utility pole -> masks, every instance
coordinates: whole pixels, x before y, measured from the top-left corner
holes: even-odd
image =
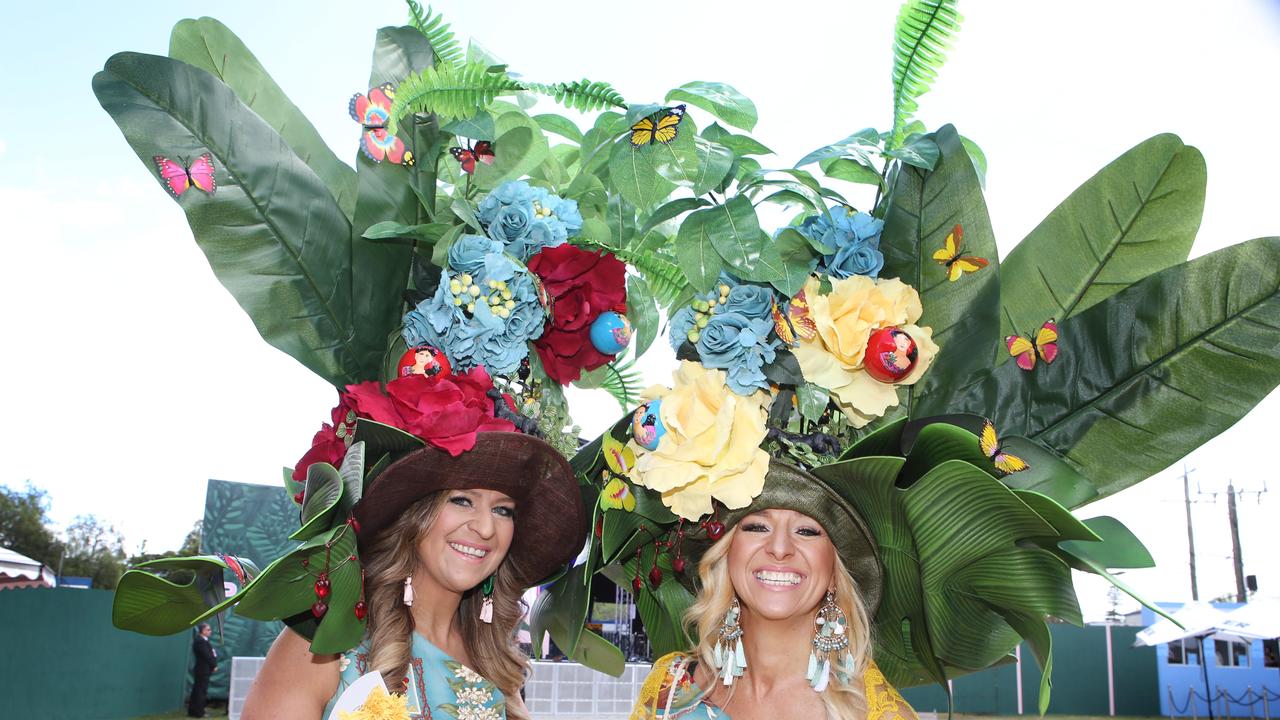
[[[1227,501],[1230,531],[1232,541],[1233,561],[1237,593],[1237,602],[1243,603],[1247,601],[1246,589],[1244,579],[1242,557],[1239,534],[1239,528],[1235,490],[1231,480],[1228,481]]]
[[[1189,490],[1189,473],[1195,469],[1188,469],[1184,463],[1182,478],[1183,479],[1188,545],[1192,601],[1198,601],[1198,591],[1196,575],[1196,567],[1194,541],[1191,510],[1191,500]]]

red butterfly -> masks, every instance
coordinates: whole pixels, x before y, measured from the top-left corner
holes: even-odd
[[[193,186],[211,195],[215,192],[216,187],[214,167],[210,153],[204,153],[188,165],[184,166],[161,155],[152,156],[154,161],[166,186],[175,197],[179,197]]]
[[[474,173],[477,160],[485,164],[493,164],[495,160],[495,155],[492,141],[477,141],[473,147],[469,142],[467,148],[452,147],[449,153],[460,163],[462,171],[469,174]]]
[[[1016,335],[1006,336],[1006,344],[1010,355],[1015,358],[1017,365],[1025,371],[1031,371],[1035,368],[1037,354],[1046,363],[1051,363],[1057,358],[1059,334],[1055,319],[1050,319],[1043,324],[1033,338]]]
[[[371,161],[380,162],[385,159],[395,164],[412,165],[414,161],[413,153],[407,150],[402,139],[386,130],[396,90],[391,83],[385,83],[369,90],[367,95],[356,93],[349,102],[349,112],[352,118],[361,124],[364,130],[360,148]]]

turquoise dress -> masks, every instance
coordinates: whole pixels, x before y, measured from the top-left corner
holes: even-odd
[[[405,695],[411,720],[505,720],[505,697],[495,685],[471,669],[456,661],[415,631],[412,635],[412,657],[409,667]],[[327,720],[336,700],[349,685],[370,671],[367,640],[339,658],[340,680],[337,691],[327,704],[323,718]]]

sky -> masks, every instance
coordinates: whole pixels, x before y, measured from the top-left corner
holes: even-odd
[[[0,114],[0,234],[7,256],[0,266],[0,375],[8,381],[1,486],[45,488],[58,528],[89,512],[121,530],[128,551],[176,549],[201,512],[208,478],[278,484],[281,467],[294,465],[336,400],[334,389],[261,340],[247,317],[215,280],[178,206],[131,150],[92,94],[89,81],[114,51],[166,54],[170,29],[180,18],[214,15],[236,32],[340,156],[355,164],[358,131],[345,110],[352,92],[364,91],[376,27],[404,23],[406,8],[396,1],[273,3],[226,0],[219,2],[0,4],[0,89],[12,110]],[[949,122],[982,146],[988,159],[987,201],[1002,257],[1081,182],[1130,147],[1159,132],[1173,132],[1205,153],[1210,177],[1204,217],[1192,256],[1280,231],[1274,175],[1280,153],[1270,131],[1280,110],[1274,72],[1280,65],[1280,2],[1226,0],[1205,14],[1202,3],[1081,0],[1073,3],[960,2],[964,25],[933,90],[921,100],[918,116],[930,129]],[[666,90],[692,80],[726,81],[754,100],[761,120],[752,134],[779,153],[769,164],[785,168],[808,151],[868,126],[891,124],[891,39],[898,2],[681,2],[647,14],[630,5],[582,1],[525,3],[449,0],[435,4],[464,40],[472,36],[528,79],[549,82],[587,77],[609,81],[632,102],[660,102]],[[1242,422],[1189,456],[1201,596],[1219,596],[1234,589],[1224,495],[1228,479],[1246,491],[1239,510],[1246,572],[1257,575],[1263,594],[1280,596],[1280,559],[1270,557],[1280,486],[1266,456],[1280,418],[1280,398],[1273,394]],[[1155,601],[1189,599],[1180,463],[1137,486],[1081,510],[1082,518],[1110,513],[1128,524],[1154,553],[1159,568],[1129,572],[1124,579]],[[594,435],[619,413],[597,390],[572,395],[577,420]],[[1076,576],[1087,619],[1107,611],[1106,583]],[[650,382],[666,381],[674,360],[659,347],[643,362]]]

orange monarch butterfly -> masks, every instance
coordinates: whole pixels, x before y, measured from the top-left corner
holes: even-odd
[[[817,335],[817,325],[809,313],[809,307],[803,289],[794,298],[780,306],[777,300],[773,301],[771,310],[776,332],[779,338],[787,345],[794,346],[798,343],[797,336],[808,341]]]
[[[987,260],[980,257],[963,255],[964,251],[961,246],[963,238],[963,232],[961,224],[956,224],[946,238],[944,248],[936,251],[932,254],[933,259],[947,269],[949,281],[954,282],[960,278],[962,274],[976,272],[989,264]]]
[[[686,106],[682,104],[669,108],[665,108],[654,114],[641,119],[631,126],[630,144],[635,147],[641,147],[656,143],[668,144],[675,140],[678,134],[679,125],[684,116]]]
[[[1044,323],[1036,333],[1034,339],[1017,335],[1006,336],[1006,342],[1009,353],[1015,358],[1018,366],[1025,371],[1031,371],[1035,367],[1037,354],[1046,363],[1052,363],[1058,354],[1057,342],[1059,338],[1058,328],[1054,319],[1050,319]]]
[[[985,420],[979,439],[980,448],[984,455],[993,462],[997,470],[1006,475],[1030,469],[1030,465],[1020,457],[1004,452],[993,424],[990,420]]]

